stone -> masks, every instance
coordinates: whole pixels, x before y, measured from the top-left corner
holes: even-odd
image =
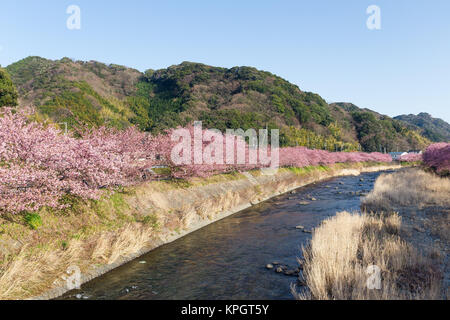
[[[299,225],[294,228],[299,229],[303,230],[304,228],[304,226],[300,225]]]
[[[296,270],[287,270],[283,273],[286,275],[290,276],[295,275],[296,277],[298,273],[296,273]]]
[[[303,205],[307,205],[310,203],[307,201],[301,201],[297,204]]]
[[[277,267],[276,270],[277,273],[282,273],[284,271],[282,267]]]
[[[312,231],[310,230],[303,229],[303,232],[306,233],[312,233]]]
[[[268,269],[273,269],[274,268],[273,264],[267,264],[266,267]]]
[[[310,200],[312,201],[316,201],[317,199],[313,197],[311,197]]]

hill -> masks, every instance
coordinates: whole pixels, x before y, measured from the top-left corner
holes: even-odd
[[[434,142],[450,142],[450,124],[441,119],[437,118],[433,118],[430,114],[426,113],[420,113],[417,115],[410,114],[408,115],[401,115],[394,118],[394,119],[402,121],[408,124],[412,128],[419,131],[424,136]]]
[[[19,106],[34,106],[38,113],[37,118],[58,123],[66,122],[72,128],[84,123],[93,126],[106,125],[121,128],[134,124],[146,131],[159,132],[167,128],[187,125],[196,120],[203,121],[204,127],[221,129],[280,128],[281,145],[303,145],[313,148],[333,150],[355,150],[361,148],[366,151],[390,151],[423,148],[430,142],[423,138],[415,128],[367,109],[362,109],[348,103],[327,104],[318,94],[303,91],[297,86],[269,72],[249,67],[220,68],[197,63],[186,62],[160,70],[148,70],[144,73],[120,65],[107,65],[96,61],[82,62],[65,58],[55,61],[32,56],[6,67],[19,91]]]

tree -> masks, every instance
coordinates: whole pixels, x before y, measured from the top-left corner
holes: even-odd
[[[0,107],[5,106],[13,106],[17,105],[17,101],[18,95],[17,91],[9,75],[5,69],[1,68],[0,69]]]

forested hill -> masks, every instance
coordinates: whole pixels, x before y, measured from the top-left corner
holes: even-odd
[[[433,118],[430,114],[426,113],[420,113],[417,115],[410,114],[408,115],[401,115],[394,118],[395,119],[408,123],[412,129],[418,130],[422,135],[435,142],[450,142],[450,124],[441,119],[437,118]]]
[[[106,125],[122,128],[134,124],[147,131],[159,132],[166,128],[187,125],[196,120],[202,120],[205,127],[222,129],[231,128],[280,128],[282,145],[303,145],[313,148],[336,150],[355,150],[361,147],[366,151],[422,149],[430,142],[420,134],[420,129],[369,110],[360,108],[348,103],[327,104],[318,94],[303,91],[297,86],[273,74],[250,67],[236,67],[229,69],[188,62],[158,70],[148,70],[144,72],[118,65],[108,65],[94,61],[86,62],[76,61],[66,58],[56,61],[35,57],[30,57],[6,67],[19,93],[19,107],[36,106],[38,120],[48,119],[57,123],[69,123],[69,128],[84,123],[95,126]]]

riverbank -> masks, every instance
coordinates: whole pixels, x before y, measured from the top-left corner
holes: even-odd
[[[385,300],[412,299],[448,299],[449,273],[449,236],[450,180],[419,169],[412,168],[389,174],[382,174],[376,181],[373,190],[362,201],[361,208],[365,214],[342,212],[333,217],[323,221],[322,225],[315,230],[310,244],[303,249],[304,258],[303,273],[308,289],[300,293],[293,292],[299,299],[340,300],[380,299]],[[367,285],[369,276],[379,274],[378,291]]]
[[[194,179],[188,182],[163,181],[147,183],[111,196],[100,201],[74,202],[72,210],[58,211],[42,210],[39,214],[43,224],[34,231],[19,221],[2,221],[1,247],[3,256],[3,261],[0,278],[1,298],[6,299],[36,298],[47,299],[59,296],[66,291],[65,281],[61,278],[69,266],[78,266],[82,272],[82,284],[135,258],[163,244],[168,243],[202,227],[269,198],[311,183],[336,176],[349,175],[357,175],[362,172],[397,169],[399,164],[337,164],[331,167],[291,168],[280,169],[275,175],[265,175],[258,171],[242,174],[220,175],[205,179]]]

